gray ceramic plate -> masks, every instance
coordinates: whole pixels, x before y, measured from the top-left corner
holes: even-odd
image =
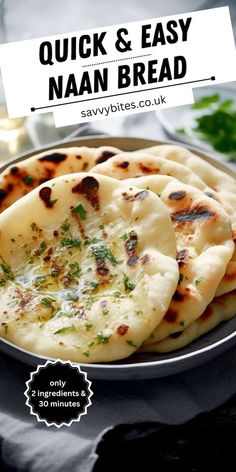
[[[206,362],[215,357],[221,354],[232,346],[236,344],[236,318],[221,324],[210,332],[193,342],[188,346],[175,352],[168,354],[136,354],[123,361],[106,364],[80,364],[82,368],[86,371],[91,379],[118,380],[124,380],[154,378],[171,375],[189,369]],[[133,150],[164,143],[164,142],[133,138],[105,137],[92,137],[88,139],[81,138],[71,141],[56,143],[50,146],[38,149],[37,152],[57,147],[76,146],[93,146],[110,145],[115,146],[124,150]],[[3,339],[0,339],[0,350],[5,353],[25,363],[35,366],[46,361],[46,357],[36,355],[22,349],[10,343]],[[231,175],[235,175],[230,169],[212,158],[195,149],[191,148],[198,155]],[[36,153],[35,149],[33,152],[25,154],[0,167],[0,172],[4,170],[10,163],[16,163]]]

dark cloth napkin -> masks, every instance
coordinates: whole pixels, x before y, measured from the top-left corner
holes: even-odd
[[[1,381],[0,396],[0,435],[2,458],[2,462],[12,467],[14,471],[39,472],[43,471],[58,472],[90,472],[93,468],[97,458],[96,450],[99,442],[107,431],[115,425],[154,422],[177,425],[183,423],[197,415],[215,408],[229,399],[236,391],[236,347],[202,366],[181,374],[154,380],[120,382],[92,381],[92,389],[94,393],[92,400],[92,405],[88,410],[88,414],[82,417],[80,423],[73,423],[70,428],[63,427],[59,430],[54,427],[49,428],[37,422],[35,417],[31,416],[24,397],[25,384],[34,368],[25,365],[3,354],[0,355],[0,377]]]

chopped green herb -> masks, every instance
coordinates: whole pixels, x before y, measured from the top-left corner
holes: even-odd
[[[109,336],[105,336],[102,334],[98,334],[97,337],[98,343],[105,344],[109,342]]]
[[[89,357],[90,354],[89,351],[84,352],[82,353],[85,357]]]
[[[106,316],[107,315],[109,314],[109,310],[107,309],[106,309],[102,311],[102,314]]]
[[[81,240],[80,240],[77,238],[71,239],[73,238],[62,238],[60,242],[62,247],[75,248],[79,248],[81,245]]]
[[[48,201],[48,205],[51,207],[55,205],[55,203],[59,200],[57,199],[53,199],[55,200],[50,200]]]
[[[23,180],[26,185],[31,185],[34,181],[35,180],[33,176],[29,175],[27,175],[23,177]]]
[[[70,293],[66,295],[65,299],[69,301],[73,301],[75,302],[79,300],[79,298],[77,295],[73,294],[70,294]]]
[[[97,260],[103,260],[107,258],[112,264],[114,266],[118,264],[119,262],[114,256],[111,251],[106,245],[100,244],[101,245],[93,246],[91,248],[92,254],[95,258]]]
[[[37,276],[34,280],[34,285],[37,287],[41,287],[46,281],[46,276],[42,275],[43,276]]]
[[[1,257],[0,258],[0,266],[2,269],[4,273],[9,280],[13,280],[14,279],[14,275],[10,267],[5,263]]]
[[[89,246],[87,245],[95,244],[101,241],[101,239],[99,239],[95,237],[95,238],[90,239],[88,238],[85,239],[83,243],[84,246]]]
[[[68,332],[72,332],[76,330],[75,325],[69,325],[71,326],[63,327],[54,332],[53,334],[60,334]]]
[[[202,109],[207,108],[212,104],[218,103],[220,100],[220,98],[218,94],[214,94],[214,95],[202,97],[201,99],[197,100],[196,101],[191,107],[193,109]]]
[[[55,301],[55,300],[45,297],[46,298],[42,298],[40,303],[42,303],[40,304],[48,308],[53,308],[53,304]]]
[[[86,309],[91,309],[91,308],[93,304],[94,303],[98,300],[97,299],[94,295],[93,298],[91,295],[90,297],[86,297],[85,301],[86,305]]]
[[[195,110],[206,110],[204,114],[196,118],[196,126],[193,130],[201,140],[207,141],[218,151],[229,155],[230,160],[235,161],[236,159],[236,110],[233,106],[234,104],[231,99],[226,100],[222,100],[218,94],[213,94],[215,95],[206,96],[196,101],[192,108]]]
[[[133,347],[137,347],[137,345],[131,340],[126,340],[126,342],[129,346]]]
[[[196,279],[194,283],[195,283],[196,287],[197,286],[202,282],[203,278],[201,277],[200,277]]]
[[[43,254],[45,251],[47,247],[46,243],[44,242],[46,241],[42,241],[40,244],[39,249],[36,250],[34,254],[35,256],[39,256]]]
[[[88,347],[93,347],[95,343],[94,341],[90,341],[88,344]]]
[[[69,231],[70,227],[70,225],[68,221],[69,220],[65,220],[61,225],[61,227],[62,231],[66,232]]]
[[[82,204],[79,204],[79,205],[71,210],[71,212],[75,214],[79,214],[79,215],[81,219],[81,220],[85,220],[86,218],[87,212],[84,208]]]
[[[125,245],[128,252],[130,252],[132,251],[137,247],[138,243],[137,236],[135,232],[133,231],[131,231],[128,236],[128,238]]]
[[[114,294],[113,294],[115,298],[121,298],[122,296],[121,292],[114,292]]]
[[[135,314],[139,316],[139,315],[143,315],[144,314],[142,310],[135,310]]]
[[[94,290],[96,290],[98,288],[99,284],[100,283],[96,282],[92,281],[93,282],[89,282],[89,287]]]
[[[67,312],[66,310],[66,312],[58,310],[54,315],[54,317],[60,318],[62,317],[73,318],[75,316],[75,312]]]
[[[73,262],[75,263],[69,263],[69,268],[73,271],[72,274],[74,276],[79,277],[81,275],[82,271],[81,267],[80,266],[77,262]]]
[[[185,324],[185,321],[183,320],[179,322],[179,324],[182,328]]]
[[[82,170],[86,170],[87,169],[89,164],[87,163],[89,162],[84,162],[82,168]]]
[[[32,230],[35,231],[39,230],[39,229],[38,225],[34,222],[32,222],[31,225]]]
[[[93,323],[89,322],[87,322],[85,323],[86,331],[88,331],[93,327]]]
[[[128,238],[128,237],[127,233],[123,233],[125,234],[121,236],[121,240],[122,238],[125,242]]]
[[[165,274],[165,272],[160,272],[160,276],[163,277]]]
[[[135,288],[135,284],[131,282],[130,281],[128,276],[126,275],[124,275],[123,282],[124,282],[125,290],[126,292],[130,292],[131,291]]]
[[[102,223],[100,226],[99,224],[99,229],[102,230],[104,229],[104,225]]]
[[[4,286],[6,284],[6,280],[2,279],[0,279],[0,287]]]

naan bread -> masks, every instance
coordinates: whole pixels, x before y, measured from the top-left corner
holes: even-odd
[[[200,316],[215,296],[216,289],[225,272],[227,263],[231,256],[234,248],[229,217],[219,204],[194,187],[179,182],[171,177],[156,175],[134,179],[129,179],[125,181],[127,185],[148,189],[157,194],[169,210],[175,230],[177,245],[177,258],[180,273],[178,286],[165,316],[146,342],[148,344],[166,338],[169,334],[181,331]]]
[[[196,173],[214,192],[211,196],[219,201],[230,216],[234,238],[236,242],[236,180],[224,172],[218,169],[206,161],[194,154],[186,148],[173,145],[160,145],[137,151],[141,153],[150,153],[151,155],[161,157],[174,162],[182,164]],[[236,244],[234,253],[227,267],[226,272],[218,288],[217,293],[218,296],[236,289]]]
[[[156,156],[155,157],[147,153],[133,152],[124,152],[114,156],[105,162],[97,165],[90,170],[93,172],[109,176],[120,180],[130,178],[134,178],[146,175],[156,174],[163,175],[168,175],[174,177],[184,183],[192,185],[204,192],[205,191],[209,190],[205,183],[192,171],[185,166],[181,164],[170,162],[160,157]]]
[[[56,178],[34,190],[3,212],[0,217],[0,334],[9,341],[30,351],[40,354],[80,362],[104,362],[125,358],[134,352],[152,332],[165,314],[178,282],[178,267],[175,259],[176,249],[174,231],[168,211],[160,199],[150,191],[140,189],[104,176],[82,173]]]
[[[145,352],[153,352],[166,353],[185,347],[199,337],[213,329],[222,322],[230,320],[235,316],[236,310],[236,291],[232,291],[231,293],[215,298],[208,306],[200,318],[191,324],[185,329],[182,331],[174,333],[167,338],[159,342],[145,346],[141,346],[140,351]]]
[[[222,171],[212,165],[203,159],[199,157],[187,149],[183,147],[168,144],[166,145],[159,145],[147,148],[138,151],[136,152],[146,153],[180,163],[184,165],[189,168],[203,180],[207,185],[216,191],[224,191],[229,192],[236,193],[236,182],[234,178]]]
[[[120,152],[117,148],[109,146],[104,146],[96,148],[92,148],[84,147],[72,147],[55,149],[37,154],[16,164],[9,166],[0,176],[0,212],[4,210],[20,198],[28,193],[33,189],[53,178],[58,176],[76,172],[83,172],[89,170],[92,166],[105,161],[114,155]]]

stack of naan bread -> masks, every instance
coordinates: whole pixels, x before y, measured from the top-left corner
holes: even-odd
[[[85,147],[56,149],[39,154],[6,169],[0,177],[0,335],[13,343],[36,353],[81,362],[107,362],[128,357],[134,352],[168,352],[185,346],[223,321],[232,318],[236,313],[236,180],[184,148],[171,145],[161,145],[133,152],[125,152],[113,147],[89,148]]]

